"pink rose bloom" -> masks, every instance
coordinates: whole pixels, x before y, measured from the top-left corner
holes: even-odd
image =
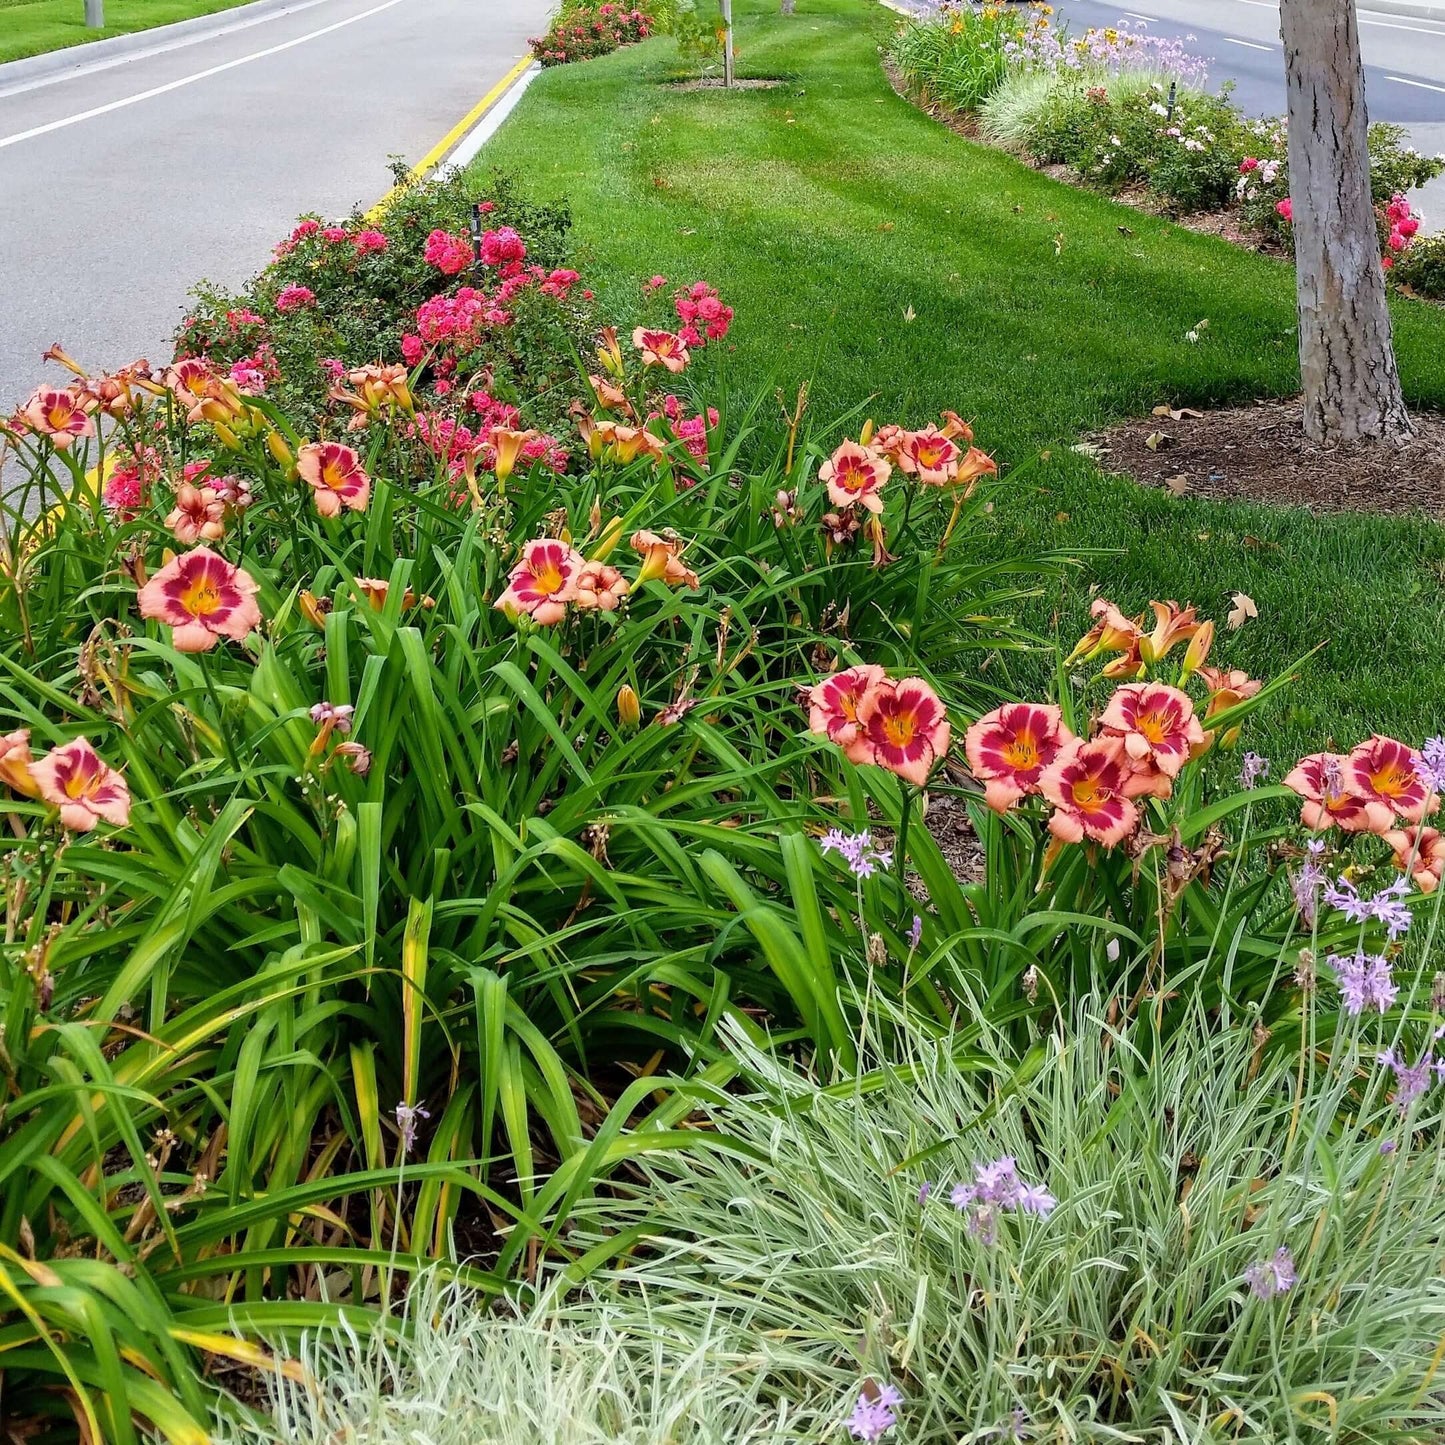
[[[507,263],[518,263],[526,258],[526,248],[519,233],[510,226],[484,233],[481,244],[481,259],[485,265],[497,266]]]
[[[278,295],[275,304],[278,312],[285,313],[305,307],[313,306],[316,301],[315,293],[308,288],[302,286],[292,285],[284,288]]]
[[[423,254],[427,263],[434,266],[445,275],[452,276],[459,274],[473,263],[474,256],[470,239],[435,228],[427,237]]]
[[[374,228],[367,228],[358,233],[353,240],[353,244],[357,252],[363,255],[383,252],[388,249],[389,243],[384,233]]]
[[[1275,207],[1277,214],[1287,222],[1292,223],[1294,218],[1293,215],[1292,198],[1287,197],[1276,203]]]

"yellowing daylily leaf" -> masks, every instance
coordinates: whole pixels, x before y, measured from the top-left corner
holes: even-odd
[[[234,1336],[205,1331],[192,1330],[173,1325],[169,1330],[170,1335],[178,1341],[208,1353],[230,1359],[258,1370],[271,1370],[279,1367],[276,1358],[258,1344]],[[308,1377],[300,1362],[289,1360],[279,1363],[280,1372],[289,1379],[301,1384],[308,1383]]]

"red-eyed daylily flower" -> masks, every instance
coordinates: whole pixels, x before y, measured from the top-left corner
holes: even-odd
[[[898,451],[897,462],[900,469],[907,475],[914,477],[923,485],[946,486],[956,479],[962,452],[952,439],[935,427],[930,426],[922,430],[907,433]]]
[[[1125,616],[1113,603],[1103,598],[1096,598],[1091,606],[1091,614],[1095,620],[1090,630],[1083,636],[1065,661],[1065,666],[1081,660],[1089,661],[1105,653],[1119,653],[1124,655],[1103,672],[1105,676],[1132,676],[1142,669],[1141,646],[1144,636],[1138,622]]]
[[[58,809],[61,823],[71,831],[90,832],[101,820],[123,828],[130,820],[131,798],[125,779],[101,759],[87,740],[78,738],[55,749],[29,767],[40,798]]]
[[[1156,617],[1156,624],[1152,632],[1143,638],[1140,645],[1140,653],[1144,661],[1152,666],[1162,660],[1178,643],[1194,638],[1202,626],[1192,605],[1181,608],[1174,600],[1156,601],[1149,603]]]
[[[247,415],[248,406],[238,388],[226,378],[218,375],[206,361],[196,357],[179,360],[164,373],[163,380],[165,387],[171,391],[178,405],[186,409],[188,422],[194,423],[205,420],[226,428]]]
[[[1076,739],[1065,745],[1039,779],[1039,791],[1054,809],[1048,825],[1051,833],[1062,842],[1075,843],[1089,839],[1111,848],[1126,839],[1137,827],[1139,816],[1136,804],[1126,795],[1130,774],[1127,759],[1117,744],[1106,741],[1084,742]]]
[[[225,533],[225,502],[209,485],[199,487],[183,481],[176,489],[174,507],[165,520],[165,525],[182,545],[190,546],[204,540],[219,540]]]
[[[981,717],[965,733],[965,751],[972,774],[984,784],[985,803],[1001,815],[1026,795],[1036,794],[1042,772],[1054,761],[1061,747],[1075,738],[1063,723],[1061,709],[1054,705],[1023,702],[1004,705]]]
[[[625,466],[644,454],[658,461],[666,458],[666,446],[662,439],[643,428],[632,427],[606,420],[598,420],[592,426],[588,441],[589,453],[595,459],[605,458]]]
[[[630,589],[630,584],[619,569],[600,561],[587,561],[578,573],[575,605],[581,610],[615,611]]]
[[[687,347],[677,334],[662,330],[652,330],[639,326],[634,331],[632,339],[634,347],[640,350],[644,366],[662,366],[672,373],[681,373],[690,359]]]
[[[77,438],[94,436],[95,426],[91,413],[96,406],[92,397],[76,389],[40,387],[33,393],[18,413],[18,417],[33,433],[47,438],[58,452],[67,450]]]
[[[539,434],[535,429],[519,430],[503,427],[493,427],[488,434],[488,439],[496,454],[493,471],[499,482],[504,483],[512,474],[524,446],[537,438]]]
[[[681,561],[683,546],[681,539],[671,536],[665,537],[644,529],[632,535],[629,545],[644,559],[637,580],[639,584],[659,578],[670,587],[686,586],[695,591],[700,585],[699,576]]]
[[[1382,804],[1405,822],[1419,824],[1427,813],[1438,810],[1439,802],[1418,774],[1416,766],[1419,755],[1407,745],[1394,739],[1376,734],[1353,749],[1345,759],[1342,770],[1345,790],[1367,804]]]
[[[846,752],[858,742],[861,732],[859,709],[866,697],[887,681],[883,667],[863,664],[834,674],[814,686],[809,693],[809,729],[813,734],[826,737]]]
[[[303,444],[297,455],[296,466],[299,477],[311,487],[317,512],[324,517],[337,517],[344,508],[356,511],[365,511],[369,501],[371,483],[358,454],[353,448],[334,442]]]
[[[858,707],[859,737],[847,753],[855,761],[867,761],[885,768],[917,787],[924,787],[935,765],[946,756],[952,734],[943,704],[929,684],[921,678],[909,677],[893,681],[886,680],[863,695]]]
[[[247,572],[203,546],[173,558],[138,591],[140,615],[160,621],[173,629],[173,645],[181,652],[209,651],[222,636],[239,643],[260,624],[261,616],[255,596],[259,586]]]
[[[1193,701],[1181,690],[1158,683],[1138,682],[1123,685],[1115,690],[1100,720],[1103,732],[1119,737],[1130,760],[1135,764],[1149,764],[1170,779],[1176,777],[1185,763],[1206,749],[1205,733],[1195,715]]]
[[[554,625],[564,618],[568,605],[577,596],[578,578],[586,562],[582,555],[560,540],[541,537],[524,545],[521,559],[510,574],[507,587],[494,605],[513,618],[525,613],[540,625]]]
[[[839,508],[858,505],[876,514],[882,511],[883,503],[879,494],[891,471],[889,463],[870,449],[851,441],[844,441],[819,468],[818,479],[826,484],[830,501]]]
[[[1409,869],[1416,886],[1425,894],[1434,893],[1445,874],[1445,834],[1436,828],[1414,826],[1385,832],[1383,839],[1394,851],[1394,864],[1402,870]]]
[[[31,774],[30,729],[18,729],[0,737],[0,781],[24,796],[33,798],[38,795],[38,786]]]
[[[1344,774],[1345,758],[1336,754],[1323,752],[1304,757],[1283,780],[1284,785],[1302,797],[1301,821],[1306,828],[1318,832],[1337,826],[1348,832],[1369,832],[1384,834],[1394,820],[1393,809],[1385,803],[1364,800],[1350,793],[1345,786]]]

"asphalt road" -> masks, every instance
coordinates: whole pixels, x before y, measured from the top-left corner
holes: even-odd
[[[300,211],[337,215],[380,197],[389,187],[388,155],[416,162],[517,62],[551,10],[551,0],[299,0],[294,8],[182,47],[142,52],[100,69],[77,54],[78,70],[17,85],[0,66],[0,410],[6,410],[56,367],[41,365],[41,354],[56,340],[89,365],[114,367],[142,355],[164,360],[191,287],[202,278],[233,285],[255,272]]]
[[[1210,60],[1210,86],[1235,81],[1235,99],[1249,112],[1262,115],[1283,113],[1286,104],[1277,0],[1128,0],[1127,7],[1118,0],[1054,0],[1058,16],[1073,30],[1118,23],[1121,17],[1155,35],[1193,38],[1188,49]],[[1426,155],[1445,151],[1445,23],[1360,9],[1359,15],[1362,50],[1366,68],[1366,95],[1371,119],[1407,125],[1413,144]],[[1445,180],[1445,176],[1413,197],[1431,229],[1445,229]]]

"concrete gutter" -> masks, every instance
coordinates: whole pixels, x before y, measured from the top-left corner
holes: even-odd
[[[0,64],[0,95],[15,93],[64,75],[89,73],[117,66],[145,55],[168,52],[323,4],[328,0],[253,0],[220,12],[128,34],[78,44],[43,54]]]

